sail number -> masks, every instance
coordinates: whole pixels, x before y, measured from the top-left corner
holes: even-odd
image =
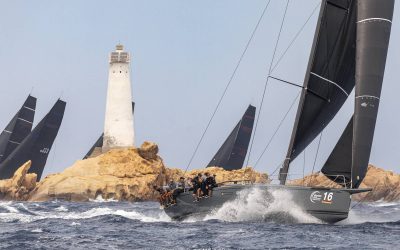
[[[333,193],[331,192],[325,192],[324,195],[324,199],[323,197],[322,203],[331,203],[333,198]]]
[[[49,153],[50,149],[48,148],[44,148],[40,150],[40,153],[47,154]]]

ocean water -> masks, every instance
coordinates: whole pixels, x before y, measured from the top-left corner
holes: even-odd
[[[283,199],[269,204],[254,190],[204,217],[192,217],[180,222],[172,221],[155,202],[139,202],[135,203],[108,201],[100,199],[84,203],[73,203],[62,201],[56,201],[40,203],[18,202],[0,202],[0,249],[7,249],[283,249],[400,249],[400,203],[388,203],[380,202],[357,204],[351,211],[348,219],[336,225],[324,224]]]

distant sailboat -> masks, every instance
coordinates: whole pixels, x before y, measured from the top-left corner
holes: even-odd
[[[47,115],[43,118],[33,130],[17,147],[0,165],[0,179],[4,179],[11,178],[16,170],[23,164],[31,159],[32,163],[29,173],[36,173],[39,181],[41,177],[48,157],[48,156],[61,124],[65,110],[66,102],[58,100]]]
[[[83,158],[82,158],[83,160],[101,154],[101,150],[103,146],[103,139],[104,133],[101,134],[101,135],[93,145]],[[135,102],[132,102],[132,114],[134,114],[134,112]]]
[[[6,127],[0,135],[0,163],[10,155],[21,142],[25,139],[27,135],[31,132],[35,113],[36,103],[36,98],[30,95],[29,95],[20,109]]]
[[[308,213],[325,222],[335,223],[348,217],[352,195],[372,190],[359,188],[366,173],[370,155],[378,109],[388,49],[394,6],[394,0],[322,0],[321,8],[308,66],[296,117],[286,157],[279,175],[280,185],[257,185],[257,187],[268,192],[275,190],[284,190],[286,195],[290,196],[294,203]],[[342,188],[331,188],[287,185],[287,180],[290,164],[324,129],[336,115],[355,86],[355,104],[354,113],[333,151],[322,168],[322,172],[330,179],[343,186]],[[191,201],[191,194],[185,193],[178,196],[176,205],[165,208],[165,212],[173,218],[179,219],[192,214],[207,214],[212,210],[221,206],[226,202],[235,199],[238,191],[255,186],[251,184],[233,184],[220,187],[214,189],[212,197],[202,200],[195,205]]]
[[[232,170],[241,169],[243,166],[252,134],[255,116],[256,110],[255,106],[249,105],[241,120],[238,123],[225,141],[216,154],[210,162],[207,167],[216,166],[224,168],[226,170]]]

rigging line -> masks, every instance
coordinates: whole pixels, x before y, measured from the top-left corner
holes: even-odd
[[[264,87],[263,93],[257,117],[253,135],[251,142],[246,165],[248,166],[249,164],[251,154],[253,145],[254,143],[254,138],[255,138],[262,109],[265,97],[267,86],[268,88],[269,77],[267,77]],[[268,72],[268,76],[270,76],[272,67],[274,61],[281,35],[284,24],[290,0],[287,0],[287,1],[284,14],[282,20],[275,46],[269,68]]]
[[[376,188],[379,183],[380,182],[377,182],[373,189],[371,189],[373,190],[369,192],[361,199],[348,210],[350,211],[354,208],[358,206],[359,204],[363,202],[368,198],[369,198],[370,195],[372,191],[376,189]]]
[[[320,5],[321,3],[320,1],[314,8],[312,12],[306,21],[289,44],[287,48],[285,50],[272,69],[271,73],[272,72],[274,72],[274,71],[284,57],[288,51],[292,46],[304,29]]]
[[[205,135],[208,130],[213,119],[231,83],[234,78],[239,67],[249,47],[250,43],[251,43],[260,24],[266,12],[271,1],[272,0],[268,0],[268,1],[262,12],[262,13],[256,24],[246,45],[237,63],[235,68],[228,81],[227,85],[226,85],[222,95],[219,100],[216,107],[213,112],[211,117],[204,131],[203,132],[201,137],[189,161],[185,170],[185,174],[186,172],[190,166],[198,150],[200,145],[203,140]]]
[[[283,123],[286,119],[288,115],[292,109],[300,95],[301,91],[299,91],[299,92],[294,99],[291,104],[289,108],[282,119],[281,120],[278,126],[275,130],[273,134],[268,142],[266,146],[263,150],[261,154],[258,158],[254,166],[255,169],[256,167],[270,145],[272,141],[276,135],[277,133],[280,129]]]
[[[304,180],[305,175],[305,171],[306,159],[306,149],[304,149],[303,154],[303,164],[302,175],[303,175],[302,177],[303,181],[302,185],[304,186],[305,178]]]
[[[323,132],[323,130],[320,134],[320,136],[317,149],[315,156],[312,170],[310,180],[308,184],[308,185],[312,184],[312,181],[314,176],[313,176],[316,163],[316,162],[318,155],[319,151],[322,138]]]

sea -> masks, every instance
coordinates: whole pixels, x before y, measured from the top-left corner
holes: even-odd
[[[300,209],[286,200],[266,201],[258,190],[253,190],[247,194],[204,216],[198,217],[193,216],[181,221],[173,221],[164,212],[156,202],[120,202],[98,198],[89,202],[68,202],[64,201],[32,202],[0,201],[0,249],[168,249],[400,249],[400,202],[353,203],[348,219],[334,225],[323,223]]]

